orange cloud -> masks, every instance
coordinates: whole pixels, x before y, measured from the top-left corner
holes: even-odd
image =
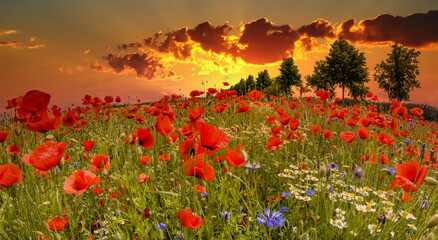
[[[367,19],[359,22],[358,26],[355,26],[356,20],[351,19],[343,23],[340,28],[339,36],[349,41],[370,44],[385,44],[397,42],[406,46],[411,47],[426,48],[432,46],[436,46],[438,43],[438,10],[437,10],[426,13],[417,13],[406,16],[408,17],[394,16],[387,14],[383,14],[373,19]]]

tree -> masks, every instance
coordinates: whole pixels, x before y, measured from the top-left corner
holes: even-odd
[[[368,88],[364,84],[369,81],[368,72],[366,65],[366,60],[363,52],[359,52],[356,48],[343,39],[339,39],[332,44],[328,55],[324,61],[317,62],[313,75],[310,79],[313,86],[326,86],[329,90],[337,86],[339,86],[342,90],[342,99],[344,99],[345,88],[349,89],[349,95],[354,98],[364,98],[368,91]],[[323,83],[325,78],[326,83]]]
[[[273,82],[269,75],[268,71],[265,68],[265,70],[258,73],[258,77],[256,79],[256,86],[258,90],[262,90],[270,86]]]
[[[331,92],[333,97],[335,94],[335,87],[327,73],[328,73],[328,66],[326,61],[322,60],[321,60],[317,62],[316,61],[316,66],[314,67],[314,71],[312,75],[310,76],[306,76],[306,80],[307,84],[306,85],[311,87],[313,88],[315,92],[319,90],[326,90]]]
[[[421,88],[420,83],[416,78],[419,73],[417,57],[420,55],[420,52],[395,43],[392,47],[392,51],[387,59],[376,65],[375,70],[374,79],[379,83],[379,87],[383,89],[387,92],[390,99],[396,99],[400,101],[410,99],[410,91],[414,90],[414,88]]]
[[[250,74],[246,80],[245,82],[246,86],[246,93],[252,91],[250,90],[256,89],[256,83],[253,75]]]
[[[294,64],[294,62],[292,58],[286,58],[288,59],[284,59],[280,66],[280,76],[278,77],[278,81],[282,91],[289,92],[290,92],[290,87],[293,86],[300,86],[302,85],[301,74],[299,74],[298,68]]]

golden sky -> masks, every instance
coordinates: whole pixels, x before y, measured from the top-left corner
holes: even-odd
[[[93,96],[120,95],[123,102],[150,101],[157,100],[164,94],[180,93],[187,95],[192,89],[202,90],[206,87],[222,87],[222,82],[235,83],[251,74],[255,75],[266,68],[272,77],[277,76],[280,62],[283,58],[293,57],[303,77],[312,73],[315,62],[325,58],[333,41],[341,36],[365,54],[371,80],[368,85],[380,100],[387,100],[387,95],[372,79],[375,65],[386,58],[391,49],[390,44],[397,42],[421,51],[419,59],[421,88],[411,92],[411,102],[438,106],[438,77],[436,66],[438,57],[438,1],[427,0],[369,1],[263,1],[259,0],[245,1],[169,1],[84,1],[80,0],[75,2],[55,1],[10,1],[0,9],[0,110],[4,110],[7,99],[23,95],[30,90],[35,89],[52,94],[51,103],[63,107],[81,103],[81,97],[88,93]]]

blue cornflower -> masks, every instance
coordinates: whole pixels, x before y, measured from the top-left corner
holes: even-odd
[[[310,196],[314,195],[315,191],[311,189],[306,189],[306,191],[305,191],[308,196]]]
[[[386,166],[387,174],[390,175],[396,174],[396,169],[395,168],[387,167]]]
[[[288,210],[289,209],[285,206],[283,206],[282,208],[281,206],[280,212],[282,213],[286,213]]]
[[[173,238],[178,238],[176,239],[180,240],[184,239],[183,234],[183,233],[178,231],[177,234],[179,235],[174,235]]]
[[[207,192],[199,194],[203,197],[207,197],[208,195],[208,193]]]
[[[76,167],[80,165],[80,162],[74,162],[73,165],[73,167]]]
[[[410,145],[412,142],[412,140],[405,140],[404,143],[407,143],[405,144]]]
[[[219,213],[223,216],[226,221],[228,221],[229,217],[231,213],[232,212],[228,212],[224,211]]]
[[[246,167],[252,170],[256,170],[256,169],[260,168],[260,164],[256,162],[255,161],[252,165],[249,161],[245,164],[245,168]]]
[[[292,193],[282,192],[281,194],[281,198],[283,198],[287,199],[291,194]]]
[[[329,171],[333,169],[334,170],[339,170],[339,165],[335,163],[330,163],[329,165],[328,163]]]
[[[263,212],[265,213],[260,213],[260,214],[257,218],[257,223],[259,223],[260,225],[267,224],[265,225],[269,228],[275,227],[273,226],[281,227],[285,221],[284,217],[282,213],[278,211],[273,210],[271,215],[271,209],[267,209]]]
[[[158,226],[161,231],[165,231],[166,229],[166,225],[163,223],[159,223]]]

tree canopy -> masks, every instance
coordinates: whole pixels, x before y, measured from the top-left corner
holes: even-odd
[[[293,86],[300,86],[302,85],[301,74],[299,74],[298,68],[295,64],[294,66],[294,61],[291,57],[289,58],[284,59],[280,66],[280,74],[278,78],[278,82],[280,86],[282,91],[286,92],[290,92],[290,87]]]
[[[349,90],[349,95],[354,98],[364,98],[368,91],[368,88],[364,84],[369,81],[368,70],[366,66],[366,59],[363,52],[361,52],[351,45],[344,39],[339,39],[332,44],[328,55],[325,60],[317,62],[314,70],[314,74],[309,77],[310,83],[307,84],[318,89],[325,88],[328,90],[333,91],[336,86],[339,86],[342,90],[342,98],[344,98],[345,87]]]
[[[387,92],[390,99],[396,99],[400,101],[410,99],[410,92],[416,88],[421,88],[420,83],[416,78],[419,74],[419,70],[417,57],[421,54],[419,52],[396,43],[392,45],[392,52],[388,54],[388,58],[375,66],[375,70],[374,79],[379,83],[379,87],[383,89]]]

